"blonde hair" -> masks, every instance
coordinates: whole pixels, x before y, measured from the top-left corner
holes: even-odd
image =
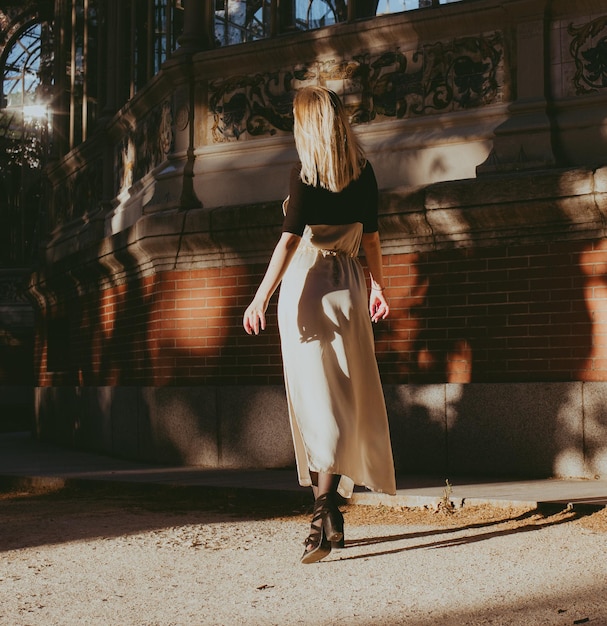
[[[320,186],[334,192],[340,192],[352,181],[359,177],[366,162],[364,155],[352,130],[344,107],[338,96],[331,90],[318,86],[307,86],[296,92],[294,100],[294,134],[296,146],[302,166],[301,171],[301,180],[308,185]]]

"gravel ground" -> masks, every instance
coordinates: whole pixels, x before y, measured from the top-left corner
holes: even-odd
[[[426,626],[607,624],[605,583],[607,572],[607,510],[591,513],[571,511],[546,512],[465,507],[452,513],[357,506],[345,508],[347,546],[314,565],[299,564],[310,516],[287,502],[230,500],[220,497],[193,498],[184,492],[113,490],[1,493],[0,497],[0,624],[8,626],[59,626],[338,625],[405,625]]]

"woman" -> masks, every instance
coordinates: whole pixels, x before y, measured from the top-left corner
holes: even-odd
[[[377,184],[371,164],[366,160],[347,119],[346,111],[337,95],[324,87],[306,87],[297,92],[294,101],[294,136],[301,163],[291,172],[289,197],[283,203],[283,231],[255,297],[244,314],[243,325],[248,334],[257,334],[266,327],[265,313],[270,298],[282,280],[278,306],[278,316],[288,405],[300,485],[312,486],[315,502],[311,527],[301,562],[316,562],[331,552],[331,545],[344,546],[343,517],[337,505],[337,492],[348,499],[355,483],[376,491],[395,493],[394,469],[384,399],[375,356],[371,323],[387,318],[390,310],[385,296],[381,252],[377,221]],[[364,274],[357,257],[361,243],[371,276],[371,290],[368,302]]]

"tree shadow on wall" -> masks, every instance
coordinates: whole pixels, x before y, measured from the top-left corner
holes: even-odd
[[[225,278],[240,295],[221,298],[218,288],[210,283],[218,278],[212,269],[208,274],[210,286],[197,288],[207,280],[202,269],[193,278],[188,271],[164,272],[142,277],[139,273],[141,262],[127,248],[114,251],[110,269],[92,274],[90,268],[81,269],[80,284],[91,284],[97,279],[106,289],[89,289],[84,295],[62,289],[70,306],[60,312],[64,328],[53,340],[57,351],[62,347],[61,358],[50,364],[52,387],[43,390],[38,427],[41,438],[119,457],[172,464],[261,467],[268,458],[273,466],[292,465],[292,450],[285,401],[274,300],[268,312],[268,331],[253,340],[242,329],[242,315],[263,269],[261,265],[243,268],[242,275]],[[270,408],[278,403],[285,417],[283,429],[278,429],[267,417]],[[251,386],[265,380],[268,387],[255,391]],[[53,335],[59,327],[51,322],[47,334]],[[173,287],[178,280],[188,284],[188,288]],[[205,308],[204,299],[213,298],[213,306]]]
[[[120,414],[114,414],[112,406],[119,389],[138,386],[148,380],[152,364],[150,352],[146,340],[153,290],[133,269],[137,269],[137,258],[126,248],[119,248],[114,254],[111,267],[102,264],[78,266],[70,272],[70,279],[50,286],[63,296],[58,306],[52,310],[46,324],[47,368],[52,387],[41,389],[45,396],[39,407],[38,434],[44,439],[97,451],[122,455],[116,442],[124,438],[123,428],[131,429],[129,407],[124,407]]]
[[[566,240],[553,242],[539,235],[534,243],[496,242],[489,246],[473,242],[462,247],[411,254],[413,281],[388,327],[377,338],[392,345],[409,345],[409,352],[379,354],[380,364],[390,380],[408,380],[407,390],[390,391],[388,397],[416,427],[402,425],[400,415],[394,415],[396,436],[410,438],[396,443],[402,468],[462,474],[467,475],[508,476],[599,475],[607,438],[607,415],[601,404],[601,388],[591,388],[579,381],[601,381],[601,372],[593,371],[605,353],[600,341],[601,299],[607,287],[607,252],[601,240]],[[466,207],[460,209],[458,220],[466,222]],[[405,325],[397,319],[402,314],[407,320]]]

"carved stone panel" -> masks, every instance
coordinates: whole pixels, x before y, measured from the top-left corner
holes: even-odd
[[[607,14],[580,25],[569,24],[568,33],[571,38],[569,49],[570,54],[575,64],[575,73],[572,80],[577,95],[596,92],[607,89]]]
[[[415,50],[391,49],[372,53],[364,51],[346,59],[319,60],[273,72],[231,77],[210,82],[209,89],[210,134],[213,144],[289,133],[292,129],[292,99],[295,91],[306,84],[321,84],[333,89],[343,97],[353,123],[362,123],[419,116],[483,106],[501,101],[503,92],[503,36],[500,31],[473,37],[465,37],[421,45]]]

